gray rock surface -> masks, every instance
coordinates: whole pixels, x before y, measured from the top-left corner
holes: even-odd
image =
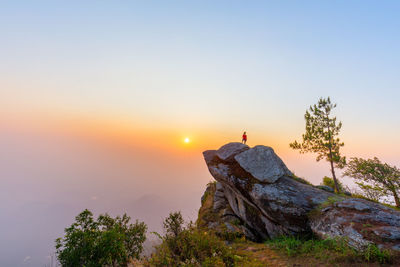
[[[224,161],[232,161],[234,160],[234,156],[241,152],[245,151],[249,149],[249,146],[246,145],[238,142],[233,142],[222,146],[222,147],[218,149],[216,153],[218,157],[219,158]]]
[[[325,191],[329,192],[334,193],[334,189],[332,187],[324,185],[317,185],[316,187]]]
[[[221,183],[218,182],[214,183],[209,183],[205,192],[202,198],[202,205],[199,211],[199,215],[196,223],[200,228],[205,226],[224,236],[230,235],[232,237],[239,237],[246,235],[251,240],[256,241],[260,241],[263,239],[258,234],[248,227],[245,222],[238,217],[232,209],[224,193],[225,190]]]
[[[216,150],[208,150],[203,152],[203,156],[206,162],[211,162],[211,160],[215,157],[216,153]]]
[[[374,243],[381,247],[395,250],[399,250],[400,246],[400,212],[376,203],[361,199],[349,198],[334,203],[322,210],[314,217],[310,216],[310,225],[313,232],[321,237],[347,237],[350,245],[361,250],[369,244]]]
[[[259,241],[284,234],[289,235],[315,234],[323,238],[330,237],[346,237],[350,245],[361,250],[370,244],[375,242],[379,247],[400,250],[400,212],[376,203],[360,199],[337,195],[306,184],[301,183],[293,179],[290,172],[270,147],[259,146],[240,152],[232,152],[227,158],[236,160],[225,161],[221,159],[215,150],[204,151],[204,157],[211,175],[218,181],[214,196],[214,207],[225,220],[232,225],[232,219],[238,218],[242,224],[243,232],[248,238]]]
[[[285,175],[291,175],[291,173],[281,159],[277,156],[272,148],[265,146],[260,145],[255,147],[238,154],[234,157],[241,167],[248,172],[255,178],[262,182],[273,183],[281,177]]]
[[[223,187],[221,183],[217,182],[216,185],[216,191],[214,195],[213,209],[216,210],[218,210],[222,208],[225,208],[227,204],[227,200],[226,200]]]

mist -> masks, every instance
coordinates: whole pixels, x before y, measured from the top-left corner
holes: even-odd
[[[101,142],[78,136],[15,129],[2,126],[0,133],[0,175],[1,179],[0,196],[1,221],[0,266],[43,266],[50,263],[50,258],[54,253],[54,240],[63,235],[63,230],[71,224],[78,213],[87,208],[93,212],[95,216],[106,212],[113,216],[120,215],[126,212],[134,220],[144,221],[149,226],[148,237],[151,240],[155,238],[150,231],[162,231],[162,220],[172,211],[181,210],[186,220],[196,220],[200,199],[207,183],[211,178],[200,155],[171,154],[166,151],[146,148],[146,144],[136,146]]]

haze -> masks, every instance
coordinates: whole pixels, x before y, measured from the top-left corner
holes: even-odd
[[[329,97],[338,104],[335,114],[343,123],[341,138],[345,143],[343,153],[347,156],[378,157],[383,161],[399,166],[400,94],[400,35],[400,4],[396,1],[336,1],[332,2],[310,1],[254,1],[250,2],[214,1],[191,2],[115,1],[7,1],[0,10],[0,180],[0,266],[45,266],[54,250],[54,241],[84,208],[88,208],[96,214],[107,212],[115,216],[126,212],[134,219],[144,220],[151,230],[161,231],[161,220],[171,211],[181,210],[188,221],[196,219],[202,193],[211,178],[200,153],[207,149],[215,149],[230,141],[240,141],[242,132],[247,130],[250,146],[261,144],[272,146],[292,171],[317,185],[324,175],[330,175],[326,162],[316,163],[313,155],[301,155],[289,148],[289,142],[300,139],[304,129],[304,111],[320,97]],[[353,185],[347,178],[342,178],[344,183]]]

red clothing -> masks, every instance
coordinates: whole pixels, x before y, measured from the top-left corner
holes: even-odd
[[[247,135],[243,134],[242,139],[242,140],[246,140],[247,142]]]

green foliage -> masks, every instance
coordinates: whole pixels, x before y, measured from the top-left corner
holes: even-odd
[[[339,260],[337,261],[362,262],[369,262],[390,263],[392,260],[392,256],[388,250],[381,250],[374,244],[369,245],[364,251],[358,251],[348,245],[344,238],[326,239],[323,240],[315,238],[309,239],[303,239],[292,236],[283,236],[278,238],[273,239],[266,242],[267,245],[273,248],[284,252],[288,257],[299,257],[310,256],[314,258],[331,261]]]
[[[392,257],[391,253],[387,250],[382,250],[378,248],[375,244],[369,244],[365,250],[363,251],[362,255],[367,262],[371,262],[376,261],[382,264],[386,263],[390,263],[392,261]]]
[[[324,178],[323,176],[323,180],[321,184],[322,185],[328,186],[334,189],[335,188],[335,184],[333,179],[329,177],[325,176]],[[339,179],[337,179],[338,187],[339,187],[339,191],[342,192],[344,191],[344,187],[342,183],[341,183]]]
[[[322,213],[322,210],[327,207],[330,206],[331,206],[335,203],[344,200],[344,198],[343,197],[339,195],[336,195],[332,197],[329,197],[317,207],[312,210],[309,213],[308,211],[308,216],[311,218],[315,218],[319,217]]]
[[[358,185],[362,192],[362,195],[366,197],[364,198],[371,200],[375,202],[379,202],[380,200],[385,194],[381,187],[374,185],[367,184],[362,182],[356,182],[357,186]]]
[[[397,167],[381,162],[378,158],[366,159],[353,157],[350,161],[347,166],[344,174],[357,180],[357,183],[366,196],[367,197],[374,200],[379,200],[382,195],[393,195],[397,207],[400,207],[399,190],[400,192],[400,171]]]
[[[177,219],[175,218],[181,218],[180,212],[171,213],[164,221],[165,235],[161,237],[163,242],[160,246],[156,247],[156,251],[149,260],[150,266],[233,266],[235,261],[234,256],[231,251],[224,242],[220,239],[211,231],[204,231],[194,227],[191,223],[185,226],[183,220]],[[174,222],[180,223],[179,228]],[[180,232],[175,232],[175,229],[180,229]]]
[[[323,240],[317,239],[311,239],[307,240],[292,236],[283,236],[278,238],[267,241],[266,244],[276,249],[284,250],[286,254],[291,257],[306,254],[312,254],[318,257],[323,257],[326,250],[330,250],[338,252],[343,253],[353,252],[354,250],[347,246],[346,242],[342,239],[327,239]]]
[[[216,183],[216,181],[211,181],[207,184],[207,188],[203,195],[201,199],[201,205],[203,205],[205,201],[208,197],[211,192],[214,191],[215,191]]]
[[[335,182],[334,188],[336,192],[340,192],[337,183],[334,167],[343,168],[346,162],[345,157],[342,157],[340,153],[340,148],[345,145],[338,137],[342,124],[341,122],[337,122],[335,117],[331,117],[331,112],[336,106],[336,104],[332,104],[329,97],[326,99],[320,98],[318,103],[312,106],[305,112],[306,132],[302,136],[302,143],[295,141],[289,145],[294,149],[300,150],[300,153],[306,153],[308,152],[317,153],[317,161],[324,159],[330,162],[332,175]]]
[[[165,231],[167,236],[171,236],[174,238],[178,236],[182,231],[183,229],[183,225],[184,221],[182,216],[180,212],[173,212],[164,220],[163,225]]]
[[[355,198],[363,199],[374,202],[379,203],[379,202],[372,199],[366,196],[366,194],[357,192],[356,193],[352,193],[352,197]]]
[[[145,234],[148,227],[142,222],[137,221],[133,224],[129,224],[130,217],[125,214],[121,217],[112,218],[108,214],[100,215],[95,221],[92,213],[86,209],[75,218],[76,221],[69,227],[65,229],[65,237],[56,239],[56,251],[58,259],[62,266],[102,266],[106,265],[117,266],[126,266],[129,260],[134,258],[138,259],[143,249],[143,243],[146,238]]]

